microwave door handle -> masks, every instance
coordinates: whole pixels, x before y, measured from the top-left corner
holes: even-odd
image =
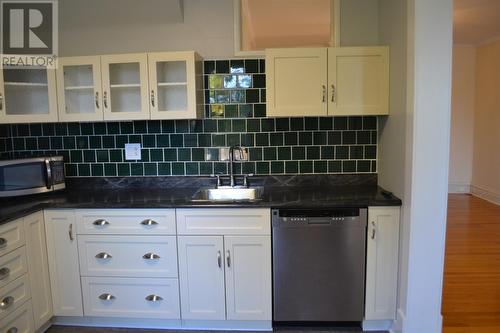
[[[46,172],[47,176],[47,182],[46,186],[48,190],[52,189],[53,181],[52,173],[51,164],[49,159],[45,159]]]

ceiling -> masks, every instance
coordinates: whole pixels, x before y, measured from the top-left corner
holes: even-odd
[[[500,36],[500,0],[454,0],[454,44],[476,45],[489,40]]]

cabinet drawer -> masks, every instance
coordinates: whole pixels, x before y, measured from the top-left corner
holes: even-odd
[[[96,209],[94,210],[76,210],[77,230],[78,234],[131,234],[144,235],[148,234],[155,235],[176,235],[175,222],[175,209],[119,209],[115,210],[103,209]]]
[[[84,312],[85,316],[119,317],[175,319],[180,319],[178,279],[130,278],[110,278],[82,277],[82,284],[84,307]]]
[[[208,209],[176,209],[177,223],[177,228],[179,235],[271,235],[270,224],[270,209],[254,208],[224,208],[220,209],[214,208]]]
[[[0,225],[0,256],[1,256],[25,244],[25,237],[22,219],[10,222]]]
[[[27,272],[27,262],[26,258],[25,247],[21,247],[6,255],[0,257],[0,288],[2,288]]]
[[[0,288],[0,319],[6,316],[11,313],[22,304],[31,298],[30,291],[27,274],[13,281],[4,287]]]
[[[20,307],[0,321],[0,332],[11,333],[9,332],[24,333],[30,333],[34,332],[34,328],[33,317],[32,311],[31,302],[26,302]]]
[[[177,278],[177,249],[175,236],[94,236],[80,235],[78,238],[78,244],[80,260],[80,269],[82,276],[147,277],[170,277]]]

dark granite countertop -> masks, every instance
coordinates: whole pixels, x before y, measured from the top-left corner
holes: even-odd
[[[139,187],[136,180],[131,179],[124,181],[115,179],[111,181],[102,179],[95,181],[86,180],[78,184],[69,184],[68,189],[62,191],[45,194],[6,199],[0,200],[0,224],[19,218],[43,209],[52,208],[168,208],[195,207],[258,207],[281,208],[323,208],[346,207],[389,206],[401,206],[401,200],[391,194],[386,192],[372,181],[339,182],[330,180],[326,181],[300,179],[302,181],[277,179],[274,176],[272,181],[267,180],[253,183],[253,185],[264,186],[264,192],[261,200],[250,202],[206,202],[192,201],[193,194],[202,187],[208,187],[212,183],[205,181],[197,181],[195,186],[185,186],[195,184],[191,181],[188,185],[185,180],[180,180],[174,184],[172,179],[168,180],[168,185],[160,189],[158,185],[162,181],[149,179],[157,186]]]

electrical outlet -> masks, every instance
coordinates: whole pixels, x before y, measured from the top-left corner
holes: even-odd
[[[125,160],[141,160],[142,156],[141,155],[141,144],[137,143],[133,143],[135,144],[125,144]]]

